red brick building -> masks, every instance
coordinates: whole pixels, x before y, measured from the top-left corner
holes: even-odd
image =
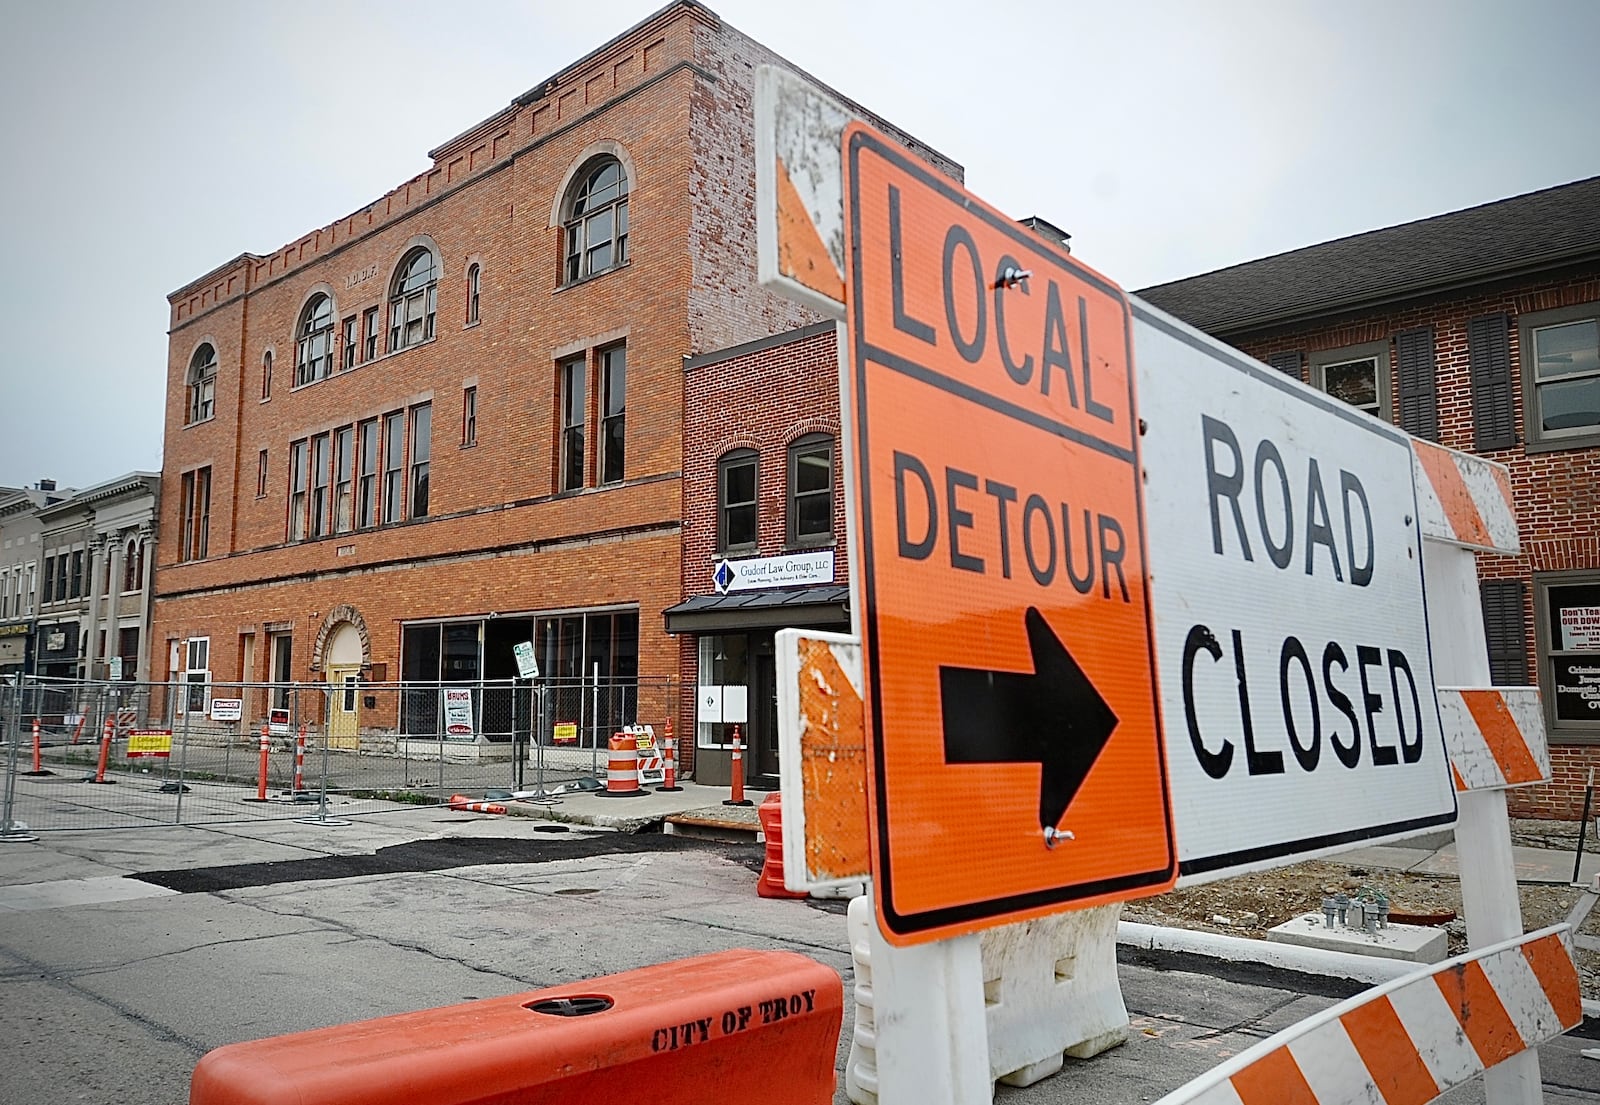
[[[1482,206],[1301,249],[1140,291],[1149,302],[1278,368],[1424,437],[1504,463],[1511,471],[1521,532],[1522,556],[1478,558],[1485,629],[1496,684],[1541,686],[1555,775],[1551,785],[1511,791],[1513,814],[1577,819],[1588,772],[1600,764],[1600,683],[1584,673],[1600,667],[1600,391],[1600,176]]]
[[[788,64],[696,2],[669,5],[429,153],[431,167],[376,201],[266,255],[243,254],[172,294],[163,480],[153,637],[159,672],[181,680],[466,680],[514,675],[511,645],[532,639],[546,676],[663,681],[679,672],[679,646],[663,630],[662,611],[680,601],[685,359],[815,322],[814,316],[756,284],[752,94],[755,65]],[[946,160],[891,127],[890,132],[938,165]]]
[[[777,787],[775,631],[790,626],[849,632],[848,568],[840,429],[839,338],[834,322],[825,322],[688,359],[684,364],[686,405],[682,580],[683,602],[666,611],[666,629],[680,635],[683,684],[699,693],[683,696],[679,729],[684,756],[695,758],[697,780],[721,784],[729,782],[732,730],[738,724],[746,751],[745,775],[754,785]]]

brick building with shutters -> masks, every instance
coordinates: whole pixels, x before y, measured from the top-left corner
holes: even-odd
[[[1324,243],[1139,291],[1144,299],[1277,368],[1425,438],[1506,464],[1511,473],[1524,551],[1517,557],[1479,556],[1481,599],[1493,680],[1500,685],[1539,685],[1544,703],[1555,779],[1548,785],[1509,792],[1514,815],[1577,819],[1589,771],[1600,766],[1600,633],[1600,176],[1468,209]]]
[[[428,153],[428,168],[383,197],[263,256],[246,252],[172,293],[152,677],[187,684],[179,709],[202,709],[211,683],[241,680],[361,682],[502,679],[516,674],[512,645],[532,639],[543,676],[660,684],[679,674],[679,645],[664,628],[662,612],[681,600],[685,359],[807,326],[818,317],[757,285],[753,89],[756,66],[790,64],[692,0],[676,0]],[[436,717],[396,718],[393,700],[345,693],[329,723],[428,734]],[[854,110],[954,176],[960,167],[854,104]],[[602,717],[597,732],[633,716]],[[663,721],[664,703],[638,721]]]

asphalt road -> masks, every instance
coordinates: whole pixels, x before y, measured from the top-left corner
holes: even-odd
[[[169,1105],[186,1101],[190,1071],[203,1053],[222,1044],[561,984],[705,952],[738,947],[798,951],[850,977],[843,904],[760,899],[754,891],[760,848],[570,829],[535,821],[407,809],[337,827],[288,822],[51,833],[35,844],[0,844],[0,1100]],[[1249,967],[1219,968],[1209,960],[1144,957],[1121,964],[1121,983],[1133,1023],[1127,1044],[1022,1091],[1001,1086],[997,1101],[1020,1104],[1091,1101],[1103,1105],[1151,1101],[1245,1047],[1356,990],[1352,984]],[[1597,1041],[1568,1035],[1542,1050],[1547,1102],[1600,1102],[1600,1063],[1578,1055]],[[1483,1100],[1475,1084],[1440,1099],[1456,1105]],[[850,1028],[848,1012],[837,1060],[842,1073]]]

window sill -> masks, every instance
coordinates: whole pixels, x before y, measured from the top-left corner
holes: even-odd
[[[214,414],[205,418],[185,423],[183,427],[184,430],[206,424],[216,419],[216,415]]]
[[[632,261],[630,260],[600,271],[579,277],[575,280],[561,284],[554,290],[554,294],[558,294],[564,291],[582,286],[616,272],[623,271],[631,267]]]
[[[1523,447],[1527,454],[1549,453],[1593,448],[1600,445],[1600,432],[1569,437],[1553,438],[1535,440],[1527,439]]]
[[[472,449],[477,447],[478,443],[475,439],[472,441],[464,442],[460,444],[459,448],[463,450]]]
[[[760,555],[759,545],[732,547],[715,551],[713,555],[713,562],[725,559],[739,559],[748,558]]]
[[[474,329],[481,325],[481,318],[479,319],[470,321],[464,324],[462,328],[463,331]]]
[[[310,388],[327,381],[347,376],[366,366],[379,363],[407,352],[430,345],[438,340],[438,333],[432,337],[403,348],[386,352],[374,358],[361,361],[349,368],[342,368],[326,376],[304,383],[291,385],[290,394]]]
[[[783,550],[786,554],[798,554],[812,551],[833,550],[837,548],[838,543],[836,538],[830,536],[827,540],[817,539],[802,541],[792,541],[784,545]]]

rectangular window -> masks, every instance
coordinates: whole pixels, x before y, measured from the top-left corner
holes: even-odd
[[[268,481],[268,450],[262,448],[258,453],[257,477],[255,498],[263,498],[267,495]]]
[[[1389,341],[1382,341],[1336,350],[1311,353],[1311,384],[1329,395],[1385,421],[1392,421]]]
[[[1526,442],[1553,448],[1565,448],[1600,443],[1600,302],[1524,315],[1519,318]]]
[[[351,316],[343,320],[342,329],[342,337],[341,360],[342,369],[347,370],[355,366],[359,347],[358,317]]]
[[[287,632],[269,635],[269,681],[274,684],[287,684],[293,680],[292,657],[292,635]],[[271,693],[272,709],[289,709],[291,695],[290,688],[280,685],[273,688]]]
[[[560,380],[561,424],[560,447],[560,472],[559,489],[563,491],[581,488],[584,483],[584,427],[586,403],[586,360],[582,356],[562,363],[559,370]]]
[[[363,317],[364,343],[364,361],[370,361],[376,359],[378,354],[381,329],[380,322],[380,307],[373,307],[365,311]]]
[[[476,263],[468,268],[467,287],[467,325],[476,324],[479,320],[479,306],[480,268]]]
[[[602,377],[602,400],[603,404],[601,432],[602,468],[600,483],[620,482],[624,477],[626,369],[626,346],[618,345],[601,351]]]
[[[719,548],[724,551],[748,551],[757,545],[757,459],[754,451],[742,450],[722,458],[719,464]]]
[[[343,427],[335,433],[334,460],[334,472],[335,484],[333,510],[334,514],[333,529],[335,533],[346,533],[352,529],[353,517],[352,513],[353,503],[352,487],[354,431],[352,427]]]
[[[211,485],[211,470],[209,466],[183,474],[181,482],[180,509],[180,537],[179,560],[186,561],[202,559],[207,555]]]
[[[1565,572],[1534,576],[1540,678],[1551,736],[1600,738],[1600,572]]]
[[[804,438],[790,447],[788,470],[789,497],[788,508],[788,540],[793,544],[822,544],[832,538],[833,504],[833,443],[831,438],[819,436]]]
[[[57,558],[53,555],[46,555],[43,561],[43,575],[44,583],[43,587],[44,601],[48,603],[54,601],[54,596],[56,573],[56,564]]]
[[[330,439],[328,434],[321,434],[311,438],[311,493],[310,536],[315,539],[328,533]]]
[[[308,459],[308,443],[303,440],[291,444],[290,462],[291,478],[289,509],[288,540],[293,541],[304,540],[306,533],[306,506],[309,482]]]
[[[71,553],[71,579],[69,593],[70,597],[75,598],[82,597],[84,593],[83,587],[84,573],[84,552],[80,550]]]
[[[203,713],[208,709],[210,680],[209,659],[209,637],[189,638],[186,643],[183,681],[186,687],[184,704],[188,713]]]
[[[462,446],[468,446],[476,444],[476,386],[470,386],[463,389],[462,416]]]
[[[377,524],[377,472],[378,450],[378,423],[376,419],[361,423],[358,427],[358,464],[356,517],[359,528],[369,528]]]
[[[261,398],[264,401],[271,398],[273,358],[273,352],[269,350],[263,354],[262,369]]]
[[[429,482],[431,451],[431,404],[421,404],[411,410],[410,518],[425,518],[429,511]]]
[[[382,513],[384,524],[398,522],[404,518],[404,417],[402,412],[395,412],[384,416],[383,433],[383,465],[384,471]]]

